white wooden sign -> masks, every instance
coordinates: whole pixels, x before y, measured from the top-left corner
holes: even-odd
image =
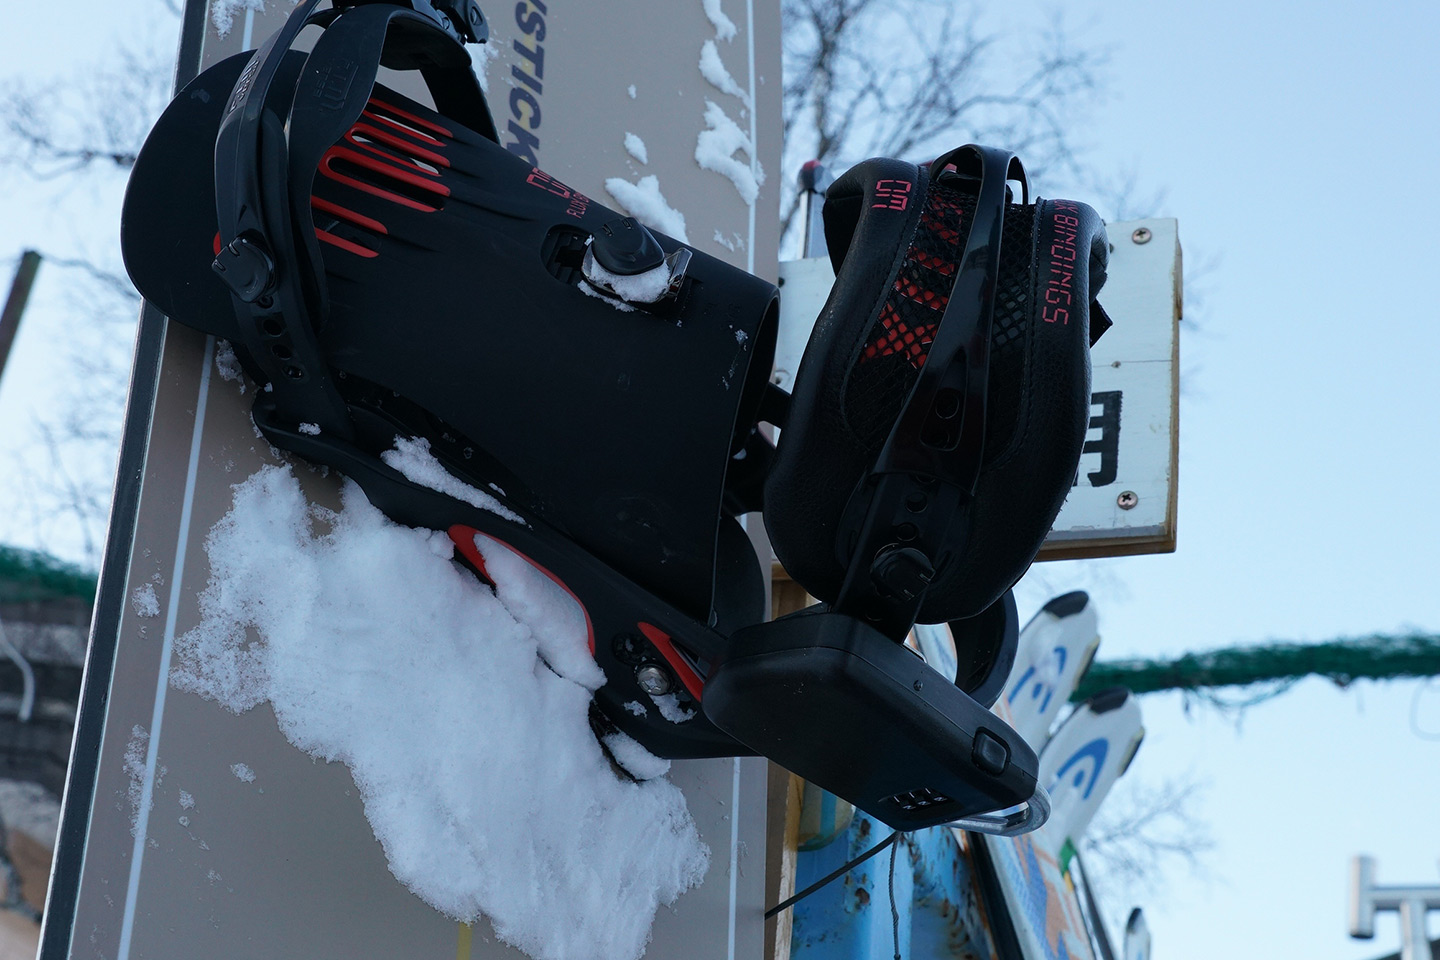
[[[1169,552],[1175,550],[1178,437],[1178,324],[1181,313],[1182,275],[1177,220],[1148,219],[1107,224],[1111,247],[1107,282],[1098,298],[1115,324],[1092,350],[1092,400],[1090,424],[1074,486],[1040,554],[1040,560]],[[789,390],[814,323],[828,296],[834,277],[828,258],[820,257],[781,263],[782,301],[774,381]]]

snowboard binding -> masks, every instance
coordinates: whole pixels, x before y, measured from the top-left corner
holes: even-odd
[[[259,390],[252,415],[271,444],[346,474],[394,521],[448,532],[460,556],[483,578],[486,538],[519,553],[573,596],[586,614],[591,652],[608,679],[595,696],[604,720],[668,759],[763,753],[901,830],[959,820],[992,833],[1034,829],[1046,815],[1034,752],[989,710],[1013,659],[1017,626],[1011,586],[1034,557],[1073,479],[1089,415],[1088,333],[1106,323],[1092,296],[1103,280],[1104,230],[1090,208],[1063,201],[1013,203],[1006,180],[1025,181],[1018,161],[1001,151],[965,146],[922,168],[892,160],[867,161],[830,188],[824,222],[838,278],[800,368],[793,399],[768,383],[778,312],[776,287],[608,209],[503,150],[462,42],[485,39],[485,19],[470,1],[302,3],[266,45],[205,70],[166,109],[138,158],[127,192],[121,238],[127,267],[141,292],[171,318],[229,342]],[[763,509],[778,556],[821,606],[764,624],[764,574],[736,517]],[[423,438],[446,471],[494,499],[484,508],[410,480],[384,456],[399,438]],[[900,644],[916,619],[950,623],[960,668],[942,677]],[[376,82],[379,65],[421,72],[436,106],[432,109]],[[290,49],[308,24],[325,27],[309,55]],[[762,420],[783,428],[777,448],[758,429]]]

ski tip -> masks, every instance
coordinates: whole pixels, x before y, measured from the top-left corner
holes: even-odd
[[[1075,615],[1083,611],[1089,603],[1089,595],[1084,591],[1073,591],[1049,600],[1042,609],[1058,618],[1062,618]]]
[[[1132,694],[1128,688],[1121,686],[1114,686],[1100,691],[1088,698],[1084,703],[1097,715],[1102,715],[1121,707]]]

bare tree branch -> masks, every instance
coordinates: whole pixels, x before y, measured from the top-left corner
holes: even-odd
[[[168,72],[150,56],[121,47],[116,65],[95,73],[72,86],[41,86],[15,81],[0,88],[0,131],[5,132],[0,149],[0,166],[16,167],[37,180],[52,180],[99,168],[129,170],[146,133],[168,98]]]
[[[1208,828],[1195,811],[1204,788],[1202,782],[1193,775],[1164,781],[1157,785],[1135,780],[1133,775],[1120,781],[1101,809],[1080,844],[1089,876],[1108,894],[1100,901],[1119,916],[1109,918],[1123,930],[1123,919],[1130,906],[1144,899],[1154,903],[1165,886],[1159,879],[1181,865],[1196,879],[1206,876],[1205,855],[1216,846]]]
[[[1101,94],[1105,52],[1076,46],[1058,20],[1041,33],[1036,44],[981,31],[977,8],[933,0],[783,0],[784,40],[785,169],[792,170],[811,158],[831,166],[880,155],[922,159],[965,141],[1001,145],[1023,155],[1034,178],[1053,173],[1074,177],[1083,172],[1076,132],[1085,109]],[[782,228],[789,233],[799,206],[794,186],[787,179],[782,198]]]

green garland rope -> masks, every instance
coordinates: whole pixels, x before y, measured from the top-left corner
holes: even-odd
[[[1317,643],[1281,643],[1236,647],[1185,655],[1172,660],[1138,659],[1094,663],[1070,699],[1079,702],[1108,687],[1123,686],[1138,694],[1174,690],[1195,691],[1269,683],[1279,685],[1270,693],[1259,696],[1263,700],[1307,676],[1323,676],[1342,687],[1357,679],[1383,679],[1440,676],[1440,635],[1420,634],[1392,635],[1379,634],[1357,638],[1343,638]],[[96,574],[39,552],[0,545],[0,605],[74,598],[93,604],[97,582]]]
[[[0,604],[8,604],[76,598],[93,604],[97,583],[96,575],[77,566],[63,562],[44,553],[0,545]]]
[[[1107,687],[1124,686],[1137,694],[1173,690],[1193,691],[1225,687],[1242,687],[1264,682],[1288,684],[1308,676],[1322,676],[1342,687],[1357,679],[1386,679],[1440,675],[1440,636],[1427,634],[1377,635],[1355,638],[1343,638],[1317,643],[1281,643],[1227,648],[1165,660],[1140,659],[1094,663],[1071,699],[1079,702]]]

